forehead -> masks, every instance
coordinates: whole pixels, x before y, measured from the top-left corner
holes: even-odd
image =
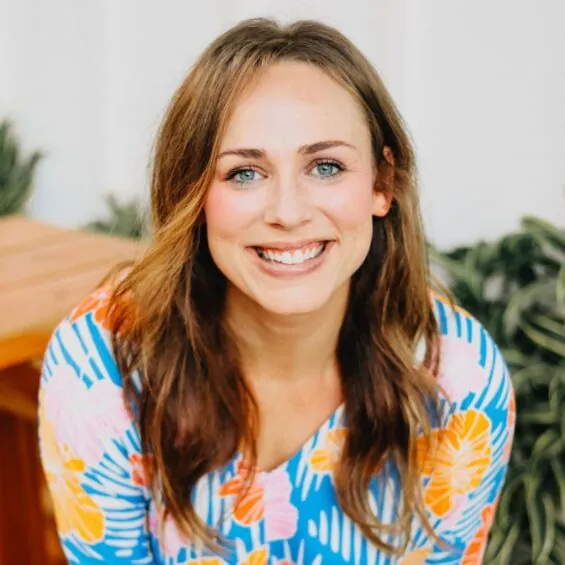
[[[221,146],[222,149],[242,145],[250,146],[291,143],[296,144],[311,143],[325,139],[336,139],[358,144],[364,139],[369,140],[369,130],[366,118],[357,100],[350,92],[319,68],[311,64],[299,62],[284,62],[273,65],[264,71],[244,92],[234,105]]]

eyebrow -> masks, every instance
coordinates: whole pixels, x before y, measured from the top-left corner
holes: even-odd
[[[311,144],[300,146],[298,150],[299,154],[310,155],[334,147],[342,146],[351,148],[355,150],[355,146],[343,141],[337,140],[329,140],[325,141],[322,141]],[[218,159],[228,155],[233,155],[251,159],[259,159],[265,157],[266,153],[265,149],[250,148],[229,149],[219,154]]]

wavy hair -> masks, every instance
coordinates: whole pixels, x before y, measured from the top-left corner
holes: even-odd
[[[256,465],[257,404],[241,372],[239,352],[224,323],[226,280],[214,263],[208,248],[203,206],[214,171],[221,138],[238,97],[271,65],[289,60],[316,65],[351,93],[363,110],[370,130],[376,166],[393,171],[389,185],[377,189],[392,191],[393,204],[388,216],[373,219],[372,243],[367,258],[352,279],[348,308],[339,335],[337,356],[341,373],[348,434],[333,478],[340,506],[375,546],[400,554],[408,544],[415,517],[433,534],[424,507],[416,443],[417,435],[429,432],[440,404],[437,370],[438,331],[429,293],[430,280],[418,200],[413,150],[400,115],[375,69],[353,44],[335,29],[315,21],[301,21],[284,26],[267,19],[246,20],[221,35],[205,50],[174,95],[156,140],[151,183],[152,242],[143,258],[117,284],[112,298],[117,322],[113,346],[118,365],[123,376],[125,400],[133,405],[145,453],[151,454],[149,469],[154,492],[187,538],[202,541],[215,548],[220,542],[217,530],[205,525],[197,513],[191,496],[200,477],[229,463],[241,445],[251,446],[250,468]],[[371,510],[368,494],[370,482],[384,461],[390,461],[401,480],[395,523],[381,523]],[[416,348],[423,345],[425,354],[416,362]],[[391,151],[388,161],[382,154]]]

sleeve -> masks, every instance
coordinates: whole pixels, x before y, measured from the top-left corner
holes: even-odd
[[[449,320],[443,319],[443,334],[440,367],[440,382],[447,396],[444,422],[433,433],[437,442],[431,464],[424,466],[424,498],[431,524],[436,534],[446,545],[431,542],[422,550],[423,564],[437,563],[459,565],[478,565],[482,562],[494,516],[507,471],[513,439],[515,419],[515,397],[509,372],[498,348],[484,327],[465,312],[457,311]]]
[[[64,320],[51,337],[43,362],[39,396],[39,441],[41,458],[54,511],[58,532],[65,555],[69,563],[152,564],[153,560],[147,522],[149,497],[146,484],[139,436],[123,401],[121,380],[109,346],[108,337],[90,316],[85,316],[76,321]]]

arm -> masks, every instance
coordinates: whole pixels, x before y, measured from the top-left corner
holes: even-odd
[[[513,437],[515,413],[513,388],[507,367],[495,343],[482,326],[467,315],[457,312],[450,321],[458,328],[456,333],[449,327],[444,327],[445,336],[442,345],[440,381],[449,397],[449,411],[441,427],[433,432],[437,442],[437,451],[431,452],[429,464],[424,466],[424,496],[431,523],[437,536],[450,546],[446,547],[432,543],[421,549],[426,565],[440,562],[460,565],[479,565],[482,561],[493,519],[506,474]]]
[[[51,338],[44,360],[39,397],[39,433],[41,458],[54,508],[58,532],[67,559],[72,563],[148,564],[153,563],[146,523],[148,496],[143,473],[140,439],[122,399],[121,380],[110,350],[108,336],[87,314],[74,322],[67,321],[61,323]]]

